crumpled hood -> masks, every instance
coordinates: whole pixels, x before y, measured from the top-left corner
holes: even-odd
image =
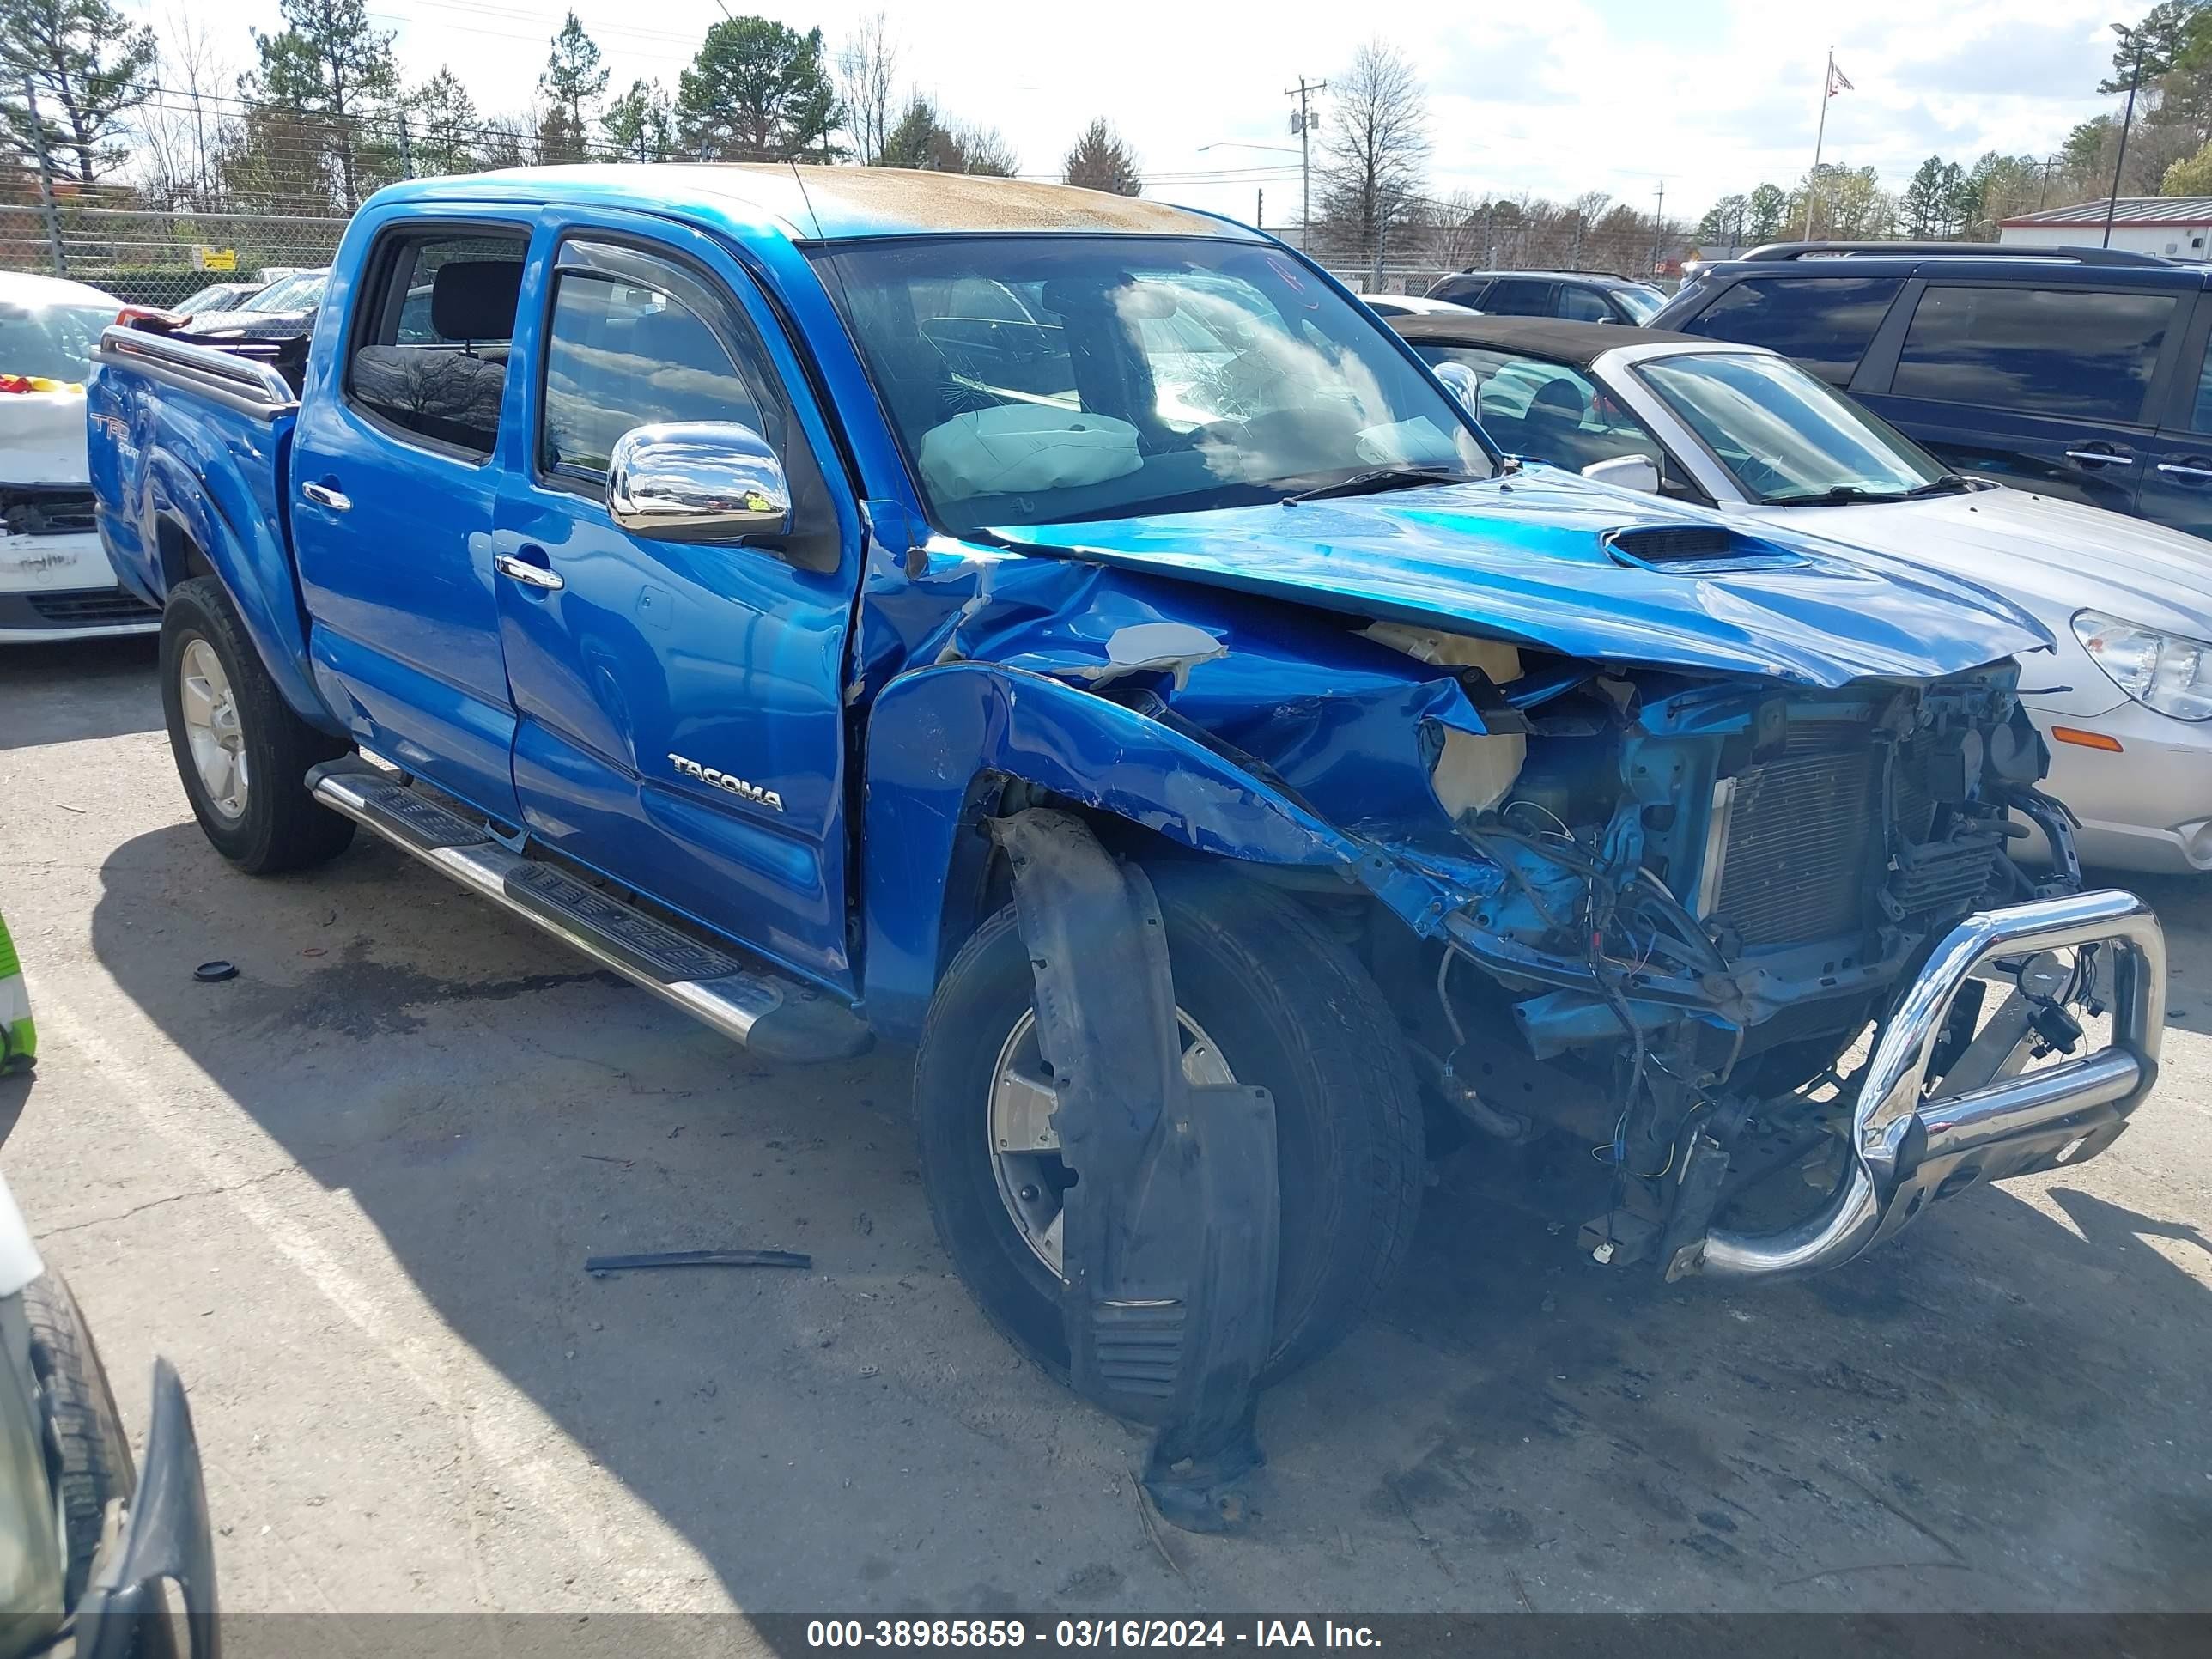
[[[2064,634],[2074,611],[2088,607],[2148,626],[2201,638],[2212,637],[2212,544],[2179,531],[2090,506],[2002,488],[1905,502],[1808,508],[1753,508],[1741,515],[1805,533],[1832,535],[1841,541],[1906,558],[1922,568],[1986,584],[2033,610],[2054,634]]]
[[[1814,538],[1761,525],[1758,538],[1801,556],[1802,562],[1702,574],[1623,565],[1610,556],[1603,536],[1632,526],[1719,523],[1717,515],[1539,467],[1497,480],[1338,500],[997,530],[1009,542],[1364,616],[1437,626],[1590,659],[1761,676],[1830,688],[1862,678],[1934,678],[2049,645],[2027,614],[1975,585],[1876,556],[1850,556]]]
[[[83,391],[0,394],[0,483],[13,484],[84,484],[89,480],[87,452],[87,399]]]

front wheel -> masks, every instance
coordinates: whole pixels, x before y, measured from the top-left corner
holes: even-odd
[[[201,577],[179,584],[168,594],[161,633],[161,672],[167,732],[181,781],[204,834],[222,856],[250,874],[266,874],[310,867],[335,856],[350,843],[353,821],[314,803],[304,783],[312,767],[349,752],[351,745],[307,723],[285,703],[219,580]]]
[[[1202,866],[1166,865],[1150,870],[1167,930],[1187,1079],[1194,1085],[1257,1084],[1272,1092],[1277,1117],[1280,1245],[1273,1354],[1266,1380],[1276,1381],[1323,1355],[1349,1332],[1404,1260],[1419,1208],[1423,1163],[1420,1107],[1397,1024],[1370,975],[1304,910],[1279,892]],[[1070,1364],[1058,1299],[1060,1194],[1073,1178],[1058,1158],[1050,1073],[1036,1048],[1031,971],[1011,906],[984,922],[949,966],[932,1004],[916,1066],[916,1092],[922,1174],[941,1241],[981,1307],[1018,1347],[1063,1378]]]

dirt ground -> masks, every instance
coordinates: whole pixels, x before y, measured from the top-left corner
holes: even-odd
[[[1747,1291],[1607,1273],[1522,1206],[1479,1149],[1439,1172],[1411,1268],[1380,1315],[1328,1361],[1265,1400],[1263,1516],[1249,1536],[1200,1539],[1146,1524],[1132,1487],[1142,1443],[1021,1362],[970,1306],[930,1231],[906,1121],[904,1057],[777,1072],[366,838],[322,872],[258,883],[222,866],[191,823],[162,734],[149,641],[0,654],[0,896],[27,970],[45,1054],[34,1085],[0,1097],[0,1168],[90,1315],[131,1421],[143,1426],[150,1358],[166,1353],[190,1384],[210,1480],[226,1611],[1215,1612],[1249,1610],[2207,1609],[2212,1589],[2212,881],[2142,880],[2168,926],[2175,975],[2161,1091],[2101,1161],[1941,1205],[1893,1248],[1826,1278]],[[714,1245],[805,1249],[814,1269],[586,1276],[587,1253]],[[219,957],[240,970],[229,983],[195,983],[193,964]]]

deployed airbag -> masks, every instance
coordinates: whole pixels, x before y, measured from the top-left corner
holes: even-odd
[[[1083,486],[1103,482],[1135,471],[1142,465],[1135,426],[1115,418],[1048,405],[1009,404],[963,413],[927,431],[920,441],[918,460],[932,494],[946,501]]]

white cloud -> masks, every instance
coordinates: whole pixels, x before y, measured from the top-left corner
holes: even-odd
[[[1830,43],[1856,88],[1830,103],[1826,159],[1877,167],[1897,186],[1933,148],[1970,160],[1984,149],[2049,155],[2072,125],[2107,105],[2093,89],[2108,64],[2110,33],[2074,0],[1880,0],[1790,8],[1764,0],[1559,0],[1541,9],[1542,25],[1479,16],[1455,22],[1447,10],[1394,9],[1382,30],[1412,56],[1430,83],[1434,144],[1431,189],[1527,191],[1563,197],[1595,190],[1643,205],[1663,176],[1668,204],[1692,216],[1722,192],[1795,179],[1810,161],[1821,67]],[[1295,218],[1298,181],[1285,87],[1330,75],[1376,27],[1373,13],[1320,0],[1116,0],[1110,5],[979,4],[970,0],[885,0],[908,78],[961,118],[1000,127],[1030,173],[1052,173],[1076,131],[1095,113],[1112,118],[1158,179],[1152,194],[1249,218],[1261,188],[1270,223]],[[566,4],[551,0],[368,0],[375,23],[392,29],[410,82],[450,64],[488,114],[526,106]],[[641,75],[672,83],[701,34],[722,15],[714,0],[672,0],[642,14],[600,0],[578,0],[575,9],[605,53],[617,89]],[[276,27],[275,0],[198,0],[191,13],[246,68],[253,57],[246,27]],[[820,24],[833,46],[861,9],[730,0],[803,28]],[[179,0],[137,0],[157,25]]]

